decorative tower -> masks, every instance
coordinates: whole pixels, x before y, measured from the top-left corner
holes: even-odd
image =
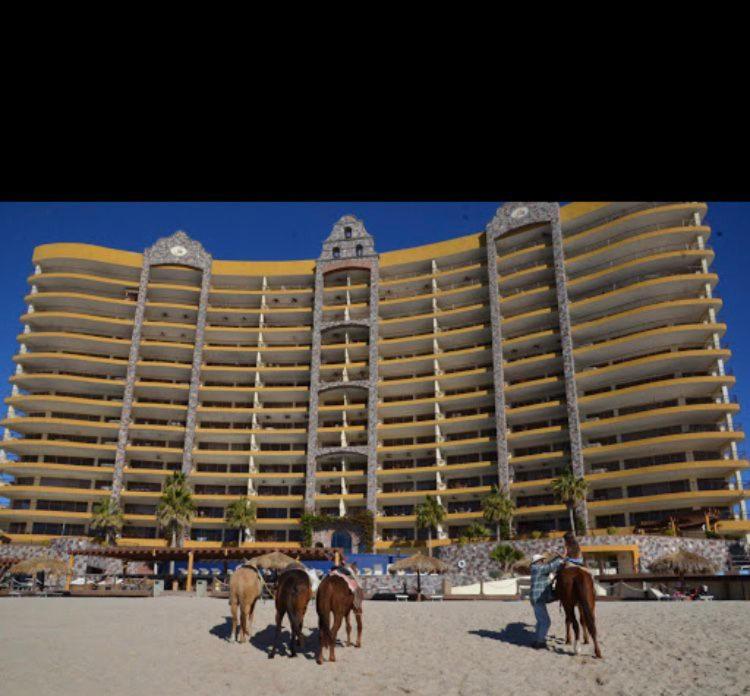
[[[348,514],[345,496],[349,489],[346,472],[362,470],[366,475],[366,509],[374,515],[376,510],[378,344],[378,301],[379,261],[372,238],[361,221],[352,216],[344,216],[334,226],[325,242],[315,270],[314,301],[305,502],[306,511],[315,512],[316,474],[323,465],[328,470],[341,471],[338,512],[341,518]],[[323,440],[319,431],[323,418],[336,418],[337,441]],[[349,426],[353,421],[366,424],[366,437],[349,434]]]

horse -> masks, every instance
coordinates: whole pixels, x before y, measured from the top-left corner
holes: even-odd
[[[329,649],[329,662],[335,662],[335,648],[336,638],[343,617],[345,620],[347,635],[347,646],[351,646],[351,630],[350,613],[354,610],[357,626],[357,641],[355,647],[360,648],[362,643],[362,601],[361,588],[356,598],[345,579],[336,575],[327,575],[321,582],[318,588],[316,598],[316,609],[318,614],[319,634],[319,644],[317,656],[317,664],[323,664],[323,650],[327,645]],[[330,616],[332,612],[334,616],[332,628],[330,622]]]
[[[276,629],[273,647],[268,659],[273,659],[278,648],[281,631],[281,625],[284,615],[288,614],[291,628],[290,651],[292,657],[296,656],[295,643],[301,649],[304,645],[304,638],[302,632],[303,620],[306,609],[312,595],[311,581],[306,571],[295,568],[283,572],[279,579],[275,597],[276,615]]]
[[[255,605],[261,593],[261,585],[258,573],[254,568],[246,567],[240,567],[234,573],[229,582],[230,605],[232,617],[232,629],[231,634],[237,642],[242,643],[248,639],[252,623]],[[237,613],[240,608],[240,629],[238,637]]]
[[[579,623],[575,615],[575,608],[578,607],[584,636],[584,643],[588,643],[588,635],[593,639],[595,655],[598,659],[602,657],[597,638],[597,632],[595,620],[595,600],[596,596],[592,576],[583,568],[565,566],[558,571],[556,589],[557,596],[565,612],[566,624],[566,645],[571,643],[570,628],[572,624],[575,636],[574,647],[574,653],[580,654],[579,641]]]

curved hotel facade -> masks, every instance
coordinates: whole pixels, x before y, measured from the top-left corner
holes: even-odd
[[[200,243],[180,232],[160,240],[142,254],[74,243],[37,247],[6,419],[2,470],[15,478],[2,492],[11,504],[0,510],[0,528],[17,542],[87,534],[93,504],[107,496],[119,498],[125,514],[122,544],[161,543],[155,513],[163,482],[175,469],[188,473],[198,510],[190,535],[195,544],[210,546],[236,541],[237,532],[224,525],[224,508],[242,494],[256,500],[258,521],[249,544],[300,545],[300,517],[305,510],[341,517],[367,508],[375,517],[375,549],[422,543],[425,533],[416,529],[415,508],[427,495],[437,496],[448,513],[434,543],[447,544],[481,516],[481,500],[495,484],[510,491],[516,505],[517,533],[566,529],[569,515],[551,494],[551,480],[569,466],[589,482],[589,496],[581,511],[591,528],[629,528],[670,515],[710,509],[720,512],[719,532],[747,534],[741,473],[749,464],[736,453],[743,436],[732,423],[739,406],[732,400],[719,298],[702,203],[514,203],[504,205],[483,232],[438,243],[379,254],[362,221],[348,215],[335,224],[317,260],[274,262],[215,261]]]

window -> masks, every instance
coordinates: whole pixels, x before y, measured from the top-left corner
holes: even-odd
[[[352,238],[352,229],[349,225],[344,228],[345,238],[348,240]]]
[[[334,247],[332,251],[333,258],[335,259],[339,259],[340,257],[340,248],[338,247]]]
[[[356,247],[356,256],[358,257],[362,257],[363,253],[363,246],[358,244]]]

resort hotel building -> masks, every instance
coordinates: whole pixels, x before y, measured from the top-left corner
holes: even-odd
[[[36,247],[5,418],[0,470],[12,477],[1,493],[11,503],[0,510],[0,530],[17,542],[88,534],[93,504],[110,495],[119,501],[125,516],[120,544],[163,545],[155,513],[164,482],[174,470],[187,473],[197,510],[190,533],[193,544],[211,547],[236,542],[238,531],[225,525],[225,508],[243,494],[257,502],[257,523],[246,543],[296,547],[302,542],[300,519],[305,511],[337,517],[373,516],[375,550],[422,544],[427,532],[416,527],[415,507],[431,494],[448,512],[433,541],[438,546],[460,538],[469,524],[482,521],[481,501],[494,485],[509,492],[516,505],[514,524],[518,535],[569,528],[569,515],[553,496],[551,481],[569,467],[589,483],[588,499],[579,511],[591,529],[627,530],[672,516],[713,513],[717,533],[739,536],[749,532],[740,473],[749,466],[736,449],[744,437],[732,421],[739,408],[732,396],[719,297],[704,203],[508,203],[481,232],[427,245],[378,253],[377,232],[350,215],[335,223],[315,260],[228,261],[211,258],[210,249],[181,231],[158,240],[141,254],[71,242]]]

